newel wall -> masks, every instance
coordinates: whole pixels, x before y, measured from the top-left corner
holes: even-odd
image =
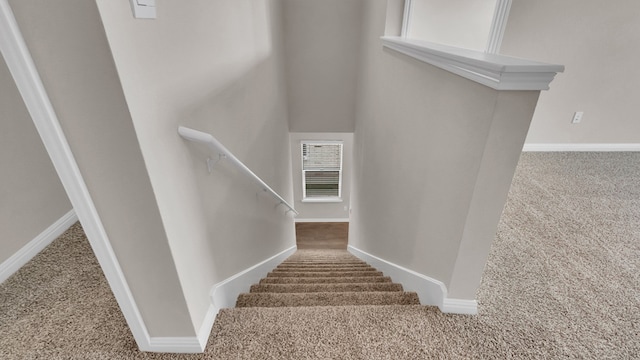
[[[476,309],[475,295],[515,169],[536,104],[541,86],[523,84],[529,76],[554,76],[562,67],[547,68],[553,75],[532,74],[545,66],[535,63],[525,64],[506,58],[406,41],[392,37],[380,39],[388,25],[387,35],[399,34],[398,21],[387,19],[387,12],[401,16],[401,2],[388,1],[367,1],[363,21],[363,58],[355,136],[353,207],[349,238],[351,247],[428,278],[442,287],[441,299],[429,300],[449,311],[475,313]],[[509,81],[513,77],[523,76],[523,83]],[[531,66],[527,71],[522,66]]]

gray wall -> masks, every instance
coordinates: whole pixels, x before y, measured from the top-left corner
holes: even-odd
[[[48,227],[72,209],[67,197],[28,112],[2,56],[0,56],[0,265]]]
[[[352,160],[353,146],[353,133],[290,133],[294,192],[294,206],[299,213],[297,219],[348,219],[352,179],[351,177],[353,166]],[[332,203],[318,203],[302,202],[303,191],[302,190],[302,173],[301,140],[339,140],[343,141],[343,163],[342,186],[342,202]]]
[[[281,6],[279,1],[230,0],[222,1],[195,0],[158,2],[158,18],[154,20],[133,20],[128,1],[99,0],[98,4],[118,73],[163,223],[170,249],[194,326],[198,329],[210,304],[209,293],[213,285],[296,244],[293,218],[285,215],[269,196],[223,161],[209,175],[205,162],[208,155],[201,146],[187,142],[177,135],[177,126],[183,125],[211,133],[269,185],[289,200],[293,200],[286,95],[282,54]]]
[[[354,132],[354,127],[359,51],[361,46],[360,27],[362,5],[367,0],[283,0],[284,12],[284,34],[285,38],[287,78],[289,101],[290,131],[295,132]]]
[[[640,97],[640,89],[637,85],[640,80],[640,68],[637,64],[640,53],[640,2],[633,0],[622,0],[607,4],[598,0],[568,0],[564,1],[542,0],[514,0],[511,9],[501,50],[504,54],[566,65],[566,71],[558,76],[551,85],[551,92],[542,93],[526,143],[640,143],[640,122],[636,113],[635,105]],[[585,111],[584,117],[581,124],[570,124],[574,111]]]
[[[66,0],[53,3],[34,0],[10,1],[14,13],[61,124],[139,309],[151,336],[189,336],[195,333],[163,226],[119,79],[95,2]]]
[[[500,92],[389,50],[383,49],[379,38],[385,31],[387,2],[383,0],[367,1],[363,15],[363,59],[354,145],[354,180],[349,240],[351,245],[399,265],[442,281],[448,287],[450,298],[473,299],[482,273],[539,92],[527,91]]]

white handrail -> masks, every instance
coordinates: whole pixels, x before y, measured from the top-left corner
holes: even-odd
[[[270,187],[259,177],[254,173],[211,134],[189,128],[182,126],[178,126],[178,133],[185,139],[195,142],[203,143],[219,155],[220,159],[228,160],[232,163],[253,180],[266,192],[270,194],[283,205],[289,209],[285,213],[291,212],[298,216],[298,212],[282,197]],[[208,164],[211,170],[211,164],[208,160]]]

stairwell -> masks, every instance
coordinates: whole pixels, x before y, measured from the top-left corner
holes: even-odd
[[[299,250],[270,272],[257,284],[251,285],[250,292],[238,295],[236,308],[220,310],[213,329],[212,351],[220,358],[277,358],[288,359],[311,358],[377,358],[383,354],[397,353],[392,349],[402,349],[399,354],[407,354],[405,345],[399,346],[415,323],[415,317],[422,313],[435,311],[432,307],[421,306],[416,292],[405,292],[401,284],[393,283],[392,279],[344,250],[325,249]],[[421,353],[414,346],[408,353]]]

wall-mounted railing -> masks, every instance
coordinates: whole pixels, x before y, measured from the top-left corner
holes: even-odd
[[[285,211],[285,214],[291,212],[295,215],[299,213],[281,196],[269,186],[259,177],[253,172],[211,134],[189,128],[179,125],[178,132],[184,139],[206,145],[210,149],[217,154],[218,159],[214,160],[210,158],[207,159],[207,164],[210,172],[212,171],[213,165],[219,161],[224,160],[231,162],[234,165],[244,174],[249,177],[262,188],[262,190],[268,193],[277,200],[280,204],[289,209]]]

